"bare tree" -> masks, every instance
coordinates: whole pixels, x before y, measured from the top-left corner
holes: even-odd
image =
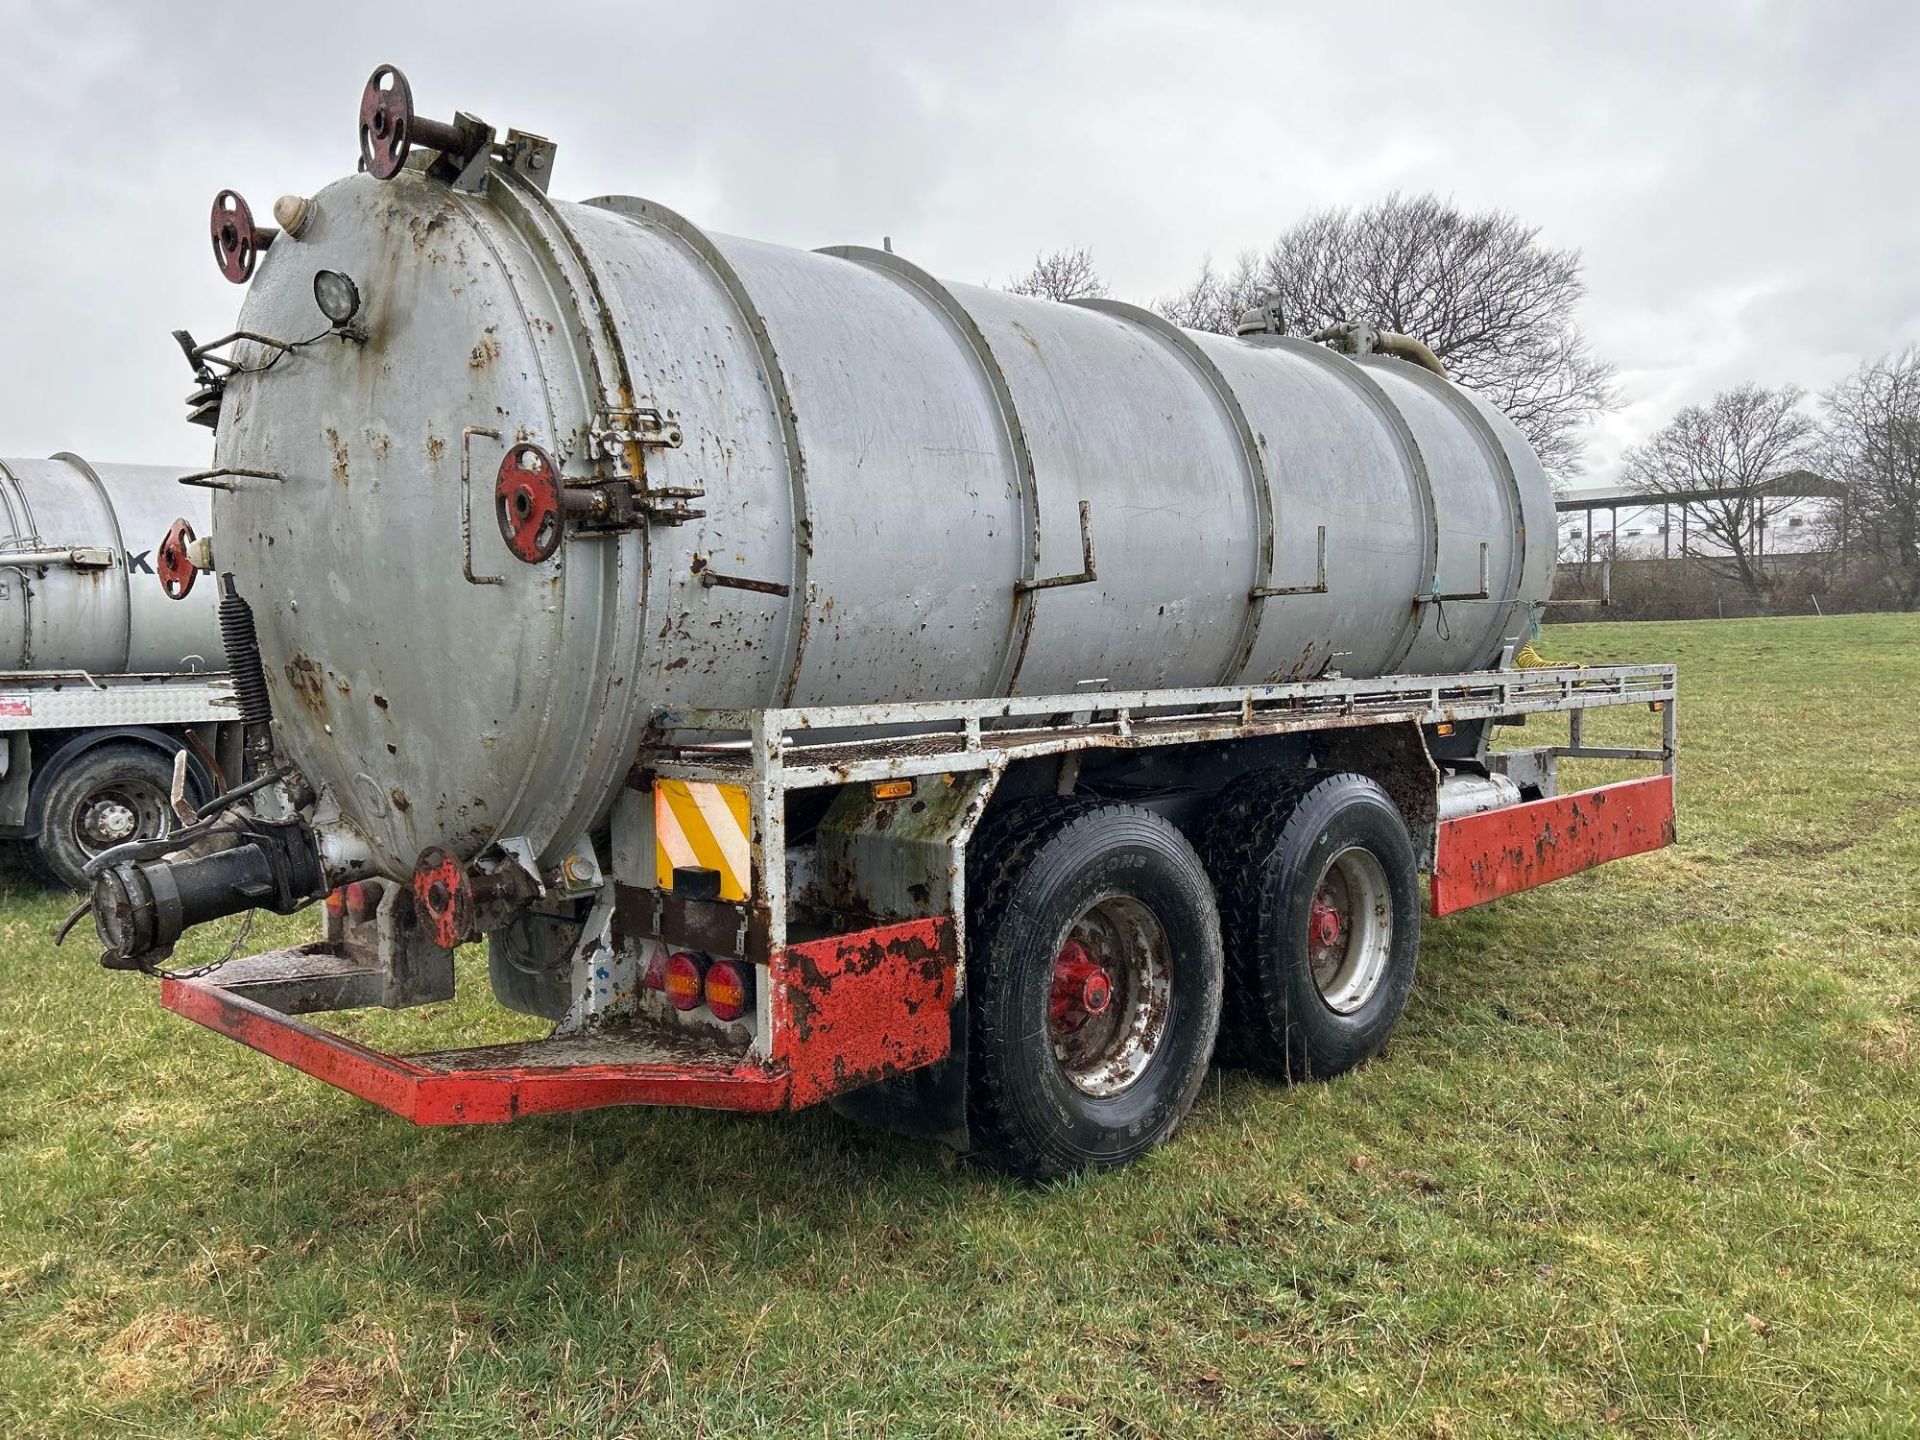
[[[1795,386],[1772,389],[1750,384],[1718,393],[1708,405],[1687,407],[1642,445],[1629,449],[1622,458],[1626,485],[1656,502],[1684,507],[1689,521],[1681,550],[1717,575],[1739,582],[1762,613],[1767,612],[1772,585],[1762,560],[1767,528],[1776,517],[1797,502],[1797,494],[1780,494],[1773,483],[1808,462],[1817,430],[1816,421],[1800,407],[1805,394]]]
[[[1011,293],[1059,301],[1087,298],[1105,298],[1109,293],[1107,285],[1097,272],[1090,251],[1082,246],[1072,249],[1037,255],[1033,266],[1027,274],[1009,282],[1005,288]]]
[[[1211,256],[1203,260],[1200,272],[1187,287],[1156,302],[1154,308],[1182,328],[1228,334],[1234,333],[1243,315],[1263,303],[1266,297],[1258,277],[1259,260],[1251,251],[1241,255],[1229,272],[1216,271]]]
[[[1890,581],[1900,608],[1920,609],[1920,345],[1866,364],[1825,393],[1821,452],[1827,476],[1846,488],[1846,499],[1832,507],[1827,521],[1848,553],[1867,556]]]
[[[1285,231],[1264,255],[1247,252],[1226,272],[1206,263],[1193,284],[1158,303],[1160,312],[1185,327],[1232,333],[1242,314],[1270,297],[1278,300],[1289,333],[1311,334],[1343,321],[1375,325],[1424,340],[1459,381],[1480,391],[1514,420],[1555,476],[1571,475],[1578,467],[1583,426],[1615,404],[1611,365],[1594,356],[1574,317],[1586,290],[1579,250],[1544,246],[1537,230],[1504,211],[1465,212],[1433,194],[1408,197],[1395,194],[1369,208],[1315,211]]]

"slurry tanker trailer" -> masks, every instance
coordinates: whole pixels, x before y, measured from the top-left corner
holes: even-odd
[[[210,219],[216,263],[248,289],[235,334],[194,345],[196,415],[218,422],[210,535],[177,527],[160,554],[172,590],[215,586],[257,779],[172,838],[97,860],[91,903],[107,966],[161,971],[165,1006],[420,1124],[478,1123],[623,1103],[776,1111],[826,1102],[1033,1178],[1131,1161],[1178,1128],[1216,1051],[1283,1077],[1336,1076],[1384,1046],[1413,984],[1421,921],[1672,841],[1675,674],[1670,666],[1513,667],[1553,579],[1555,526],[1548,480],[1516,429],[1411,341],[1355,324],[1310,344],[1256,312],[1238,337],[1194,333],[1112,300],[1056,304],[939,280],[884,249],[799,250],[711,233],[642,198],[553,199],[554,144],[537,135],[417,115],[404,76],[383,66],[360,101],[360,173],[276,204],[271,228],[228,190]],[[446,999],[466,943],[481,941],[497,1001],[552,1023],[545,1039],[424,1054],[385,1055],[326,1031],[316,1013]],[[194,972],[163,969],[188,927],[255,907],[286,913],[323,901],[324,938]],[[1581,717],[1606,706],[1658,711],[1643,748],[1588,744]],[[1571,755],[1639,761],[1645,777],[1562,795],[1556,762]],[[1566,713],[1567,743],[1495,750],[1493,727]]]
[[[198,805],[222,789],[239,758],[233,697],[224,675],[211,596],[174,606],[154,582],[153,551],[157,534],[186,499],[174,482],[181,472],[160,467],[95,463],[69,452],[46,459],[0,459],[0,768],[0,840],[26,843],[38,867],[67,886],[86,888],[86,862],[119,843],[163,837],[177,824],[171,798],[176,761],[183,764],[181,801]],[[204,526],[207,507],[203,500],[192,508]]]

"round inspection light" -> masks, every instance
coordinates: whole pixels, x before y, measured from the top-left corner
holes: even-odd
[[[335,327],[342,327],[350,323],[358,313],[361,305],[361,296],[357,285],[350,276],[338,271],[323,269],[316,272],[313,282],[313,291],[316,303],[323,314]]]
[[[664,980],[664,993],[670,1004],[680,1011],[690,1011],[699,1007],[703,999],[705,977],[708,963],[704,957],[689,951],[678,951],[667,959]]]
[[[752,1008],[754,996],[752,967],[740,961],[722,959],[710,963],[705,979],[705,997],[710,1012],[720,1021],[733,1021],[742,1018]]]

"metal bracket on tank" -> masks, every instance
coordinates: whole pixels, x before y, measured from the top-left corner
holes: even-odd
[[[1419,601],[1449,603],[1459,601],[1491,600],[1489,557],[1489,542],[1479,542],[1479,584],[1477,590],[1458,592],[1433,592],[1416,597]]]
[[[246,468],[223,467],[177,477],[177,483],[188,486],[232,492],[240,488],[233,482],[238,479],[257,479],[284,483],[285,477],[282,473]]]
[[[1316,547],[1317,553],[1317,578],[1315,584],[1304,586],[1276,587],[1269,586],[1252,588],[1249,592],[1249,599],[1261,599],[1278,597],[1329,593],[1327,558],[1327,527],[1321,524],[1317,529]]]
[[[1612,560],[1607,560],[1600,563],[1601,592],[1598,598],[1570,598],[1550,597],[1546,604],[1555,607],[1590,606],[1603,607],[1611,607],[1613,603],[1612,594]]]
[[[655,407],[604,408],[597,413],[589,435],[596,454],[616,459],[628,444],[664,448],[679,448],[683,442],[683,431],[677,419]]]
[[[489,574],[477,574],[473,568],[471,442],[477,436],[498,440],[503,439],[499,429],[477,426],[464,427],[462,435],[460,479],[461,497],[461,526],[463,557],[463,576],[468,583],[478,585],[504,585],[504,576]]]
[[[1090,527],[1090,501],[1082,499],[1079,503],[1079,523],[1084,568],[1079,573],[1016,581],[1015,593],[1025,593],[1046,589],[1093,583],[1098,579],[1094,545]]]

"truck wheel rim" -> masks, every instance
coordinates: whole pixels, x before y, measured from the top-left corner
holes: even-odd
[[[1374,995],[1387,971],[1392,939],[1392,896],[1384,868],[1372,851],[1352,845],[1330,858],[1316,887],[1308,919],[1308,956],[1313,981],[1324,1004],[1336,1013],[1350,1014],[1364,1006]]]
[[[1116,893],[1096,901],[1071,926],[1056,959],[1049,996],[1048,1033],[1056,1063],[1067,1081],[1086,1094],[1103,1099],[1128,1090],[1148,1069],[1164,1041],[1168,1025],[1171,984],[1171,952],[1166,933],[1151,911],[1137,900]]]
[[[130,840],[163,836],[170,830],[166,796],[156,786],[136,780],[117,780],[90,792],[74,814],[73,839],[89,856]]]

